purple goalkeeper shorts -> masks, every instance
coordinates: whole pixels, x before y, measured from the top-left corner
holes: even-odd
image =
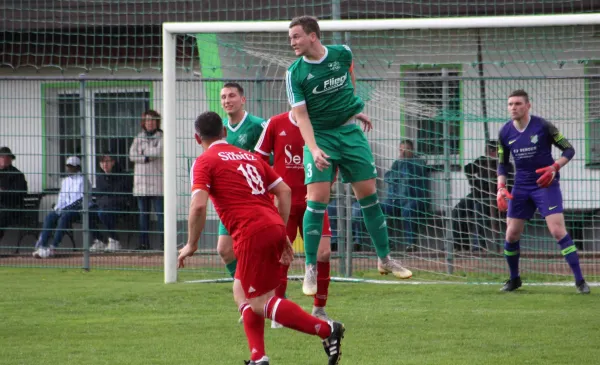
[[[513,199],[509,200],[507,217],[527,220],[532,218],[537,208],[543,218],[549,215],[563,212],[563,202],[559,182],[555,180],[548,188],[541,188],[536,185],[515,186],[511,192]]]

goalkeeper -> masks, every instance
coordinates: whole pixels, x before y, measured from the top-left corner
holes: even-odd
[[[583,277],[576,248],[565,226],[562,196],[559,183],[559,170],[573,158],[575,152],[573,147],[554,125],[540,117],[528,114],[531,107],[527,93],[523,90],[515,90],[508,97],[508,108],[511,118],[500,130],[498,148],[498,185],[497,202],[499,211],[507,211],[507,228],[504,252],[510,271],[510,278],[500,290],[505,291],[513,291],[519,288],[522,284],[519,274],[520,238],[524,229],[525,221],[531,219],[537,208],[545,219],[550,233],[558,242],[562,254],[573,272],[578,293],[585,294],[590,293],[590,289]],[[511,194],[506,189],[506,169],[509,163],[510,152],[515,162],[515,182]],[[562,151],[562,155],[556,162],[551,155],[552,144],[556,146]]]

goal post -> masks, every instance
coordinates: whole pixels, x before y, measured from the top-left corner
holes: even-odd
[[[162,53],[163,59],[162,77],[163,75],[162,107],[164,138],[164,275],[165,283],[177,282],[177,122],[178,118],[176,77],[177,73],[176,53],[177,35],[205,33],[287,33],[290,21],[263,21],[241,22],[211,22],[163,23]],[[573,26],[595,25],[600,24],[600,14],[570,14],[566,15],[516,16],[413,19],[359,20],[325,20],[318,22],[323,32],[345,32],[415,30],[435,29],[440,30],[465,29],[509,28]],[[281,44],[281,48],[285,48],[287,44]]]

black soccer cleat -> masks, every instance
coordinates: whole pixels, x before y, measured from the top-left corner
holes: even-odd
[[[331,321],[330,323],[332,330],[330,336],[322,341],[324,348],[325,352],[329,358],[328,365],[335,365],[339,364],[342,355],[341,350],[341,342],[344,337],[345,328],[343,324],[335,321]]]
[[[510,292],[515,290],[521,287],[522,286],[522,282],[520,277],[515,277],[517,278],[507,280],[504,285],[501,289],[501,291]]]
[[[578,294],[590,294],[590,289],[589,285],[584,281],[586,280],[582,280],[576,283],[577,291]]]

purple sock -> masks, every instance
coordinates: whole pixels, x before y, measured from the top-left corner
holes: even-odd
[[[519,241],[512,243],[505,241],[504,248],[504,254],[507,262],[509,266],[510,274],[510,279],[514,279],[519,277],[519,265],[520,249],[520,245]]]
[[[576,247],[573,242],[568,232],[558,243],[561,249],[561,252],[565,259],[571,268],[576,282],[579,282],[583,280],[583,276],[581,270],[578,256]]]

